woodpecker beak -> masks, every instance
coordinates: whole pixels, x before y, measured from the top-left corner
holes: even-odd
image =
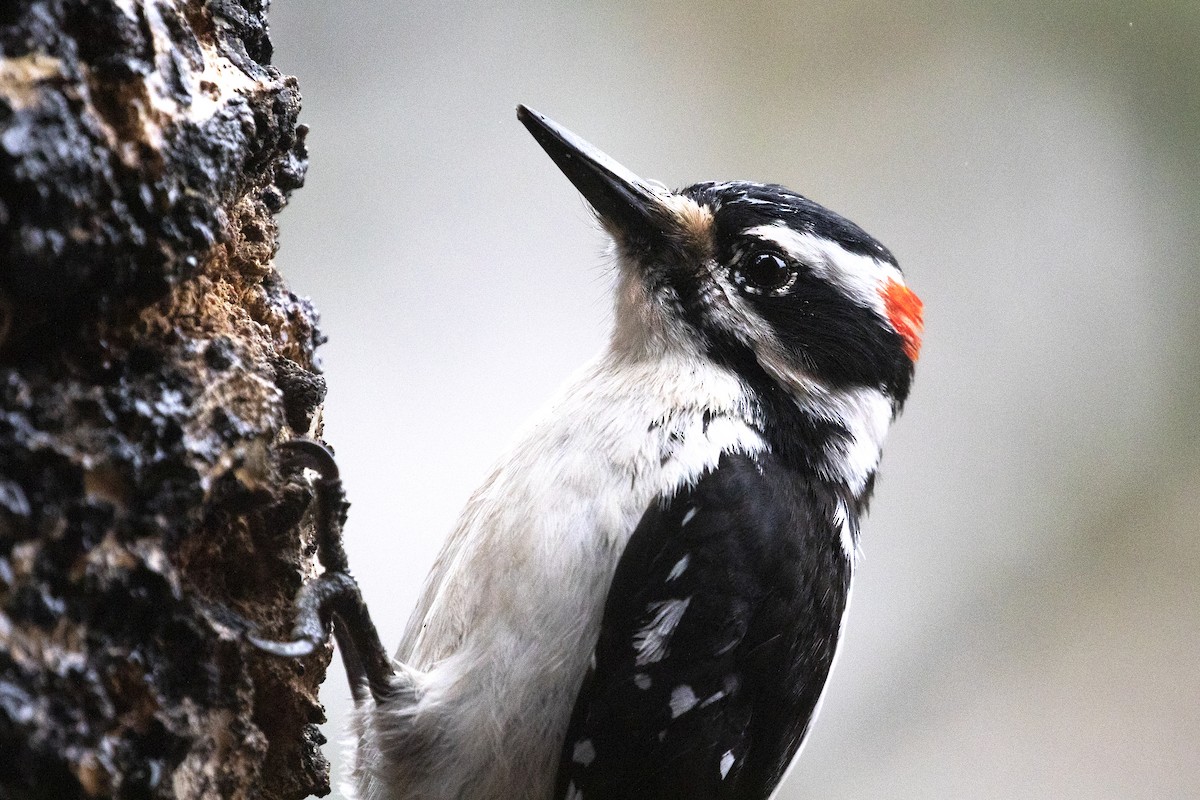
[[[661,233],[670,215],[658,193],[639,177],[581,138],[539,113],[523,105],[517,107],[517,116],[559,168],[581,193],[613,233],[643,241],[655,238]]]

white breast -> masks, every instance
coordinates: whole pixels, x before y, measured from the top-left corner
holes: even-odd
[[[757,413],[737,377],[701,360],[668,354],[635,360],[609,352],[589,367],[551,404],[470,500],[433,570],[397,655],[412,691],[384,707],[363,709],[356,781],[361,800],[499,800],[548,798],[569,715],[597,638],[607,588],[624,545],[649,504],[694,481],[726,451],[756,452],[765,447],[753,424]]]

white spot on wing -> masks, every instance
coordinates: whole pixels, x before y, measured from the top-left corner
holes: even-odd
[[[646,690],[650,688],[652,684],[651,678],[648,674],[639,672],[634,674],[633,678],[635,686],[639,689]]]
[[[670,702],[670,706],[672,714],[672,719],[677,718],[693,708],[697,705],[698,700],[692,688],[686,684],[675,687],[672,691]]]
[[[740,686],[740,681],[736,674],[728,674],[723,680],[723,688],[707,698],[701,704],[701,708],[706,707],[725,698],[727,696],[736,692]]]
[[[681,599],[676,599],[650,604],[647,610],[653,615],[648,623],[634,635],[635,663],[639,667],[662,660],[668,654],[670,638],[688,606],[691,598]]]
[[[688,510],[682,519],[681,523],[681,527],[685,526],[694,518],[696,514],[698,509],[694,507]]]
[[[685,554],[673,567],[667,577],[667,581],[671,581],[675,580],[681,576],[687,568],[690,560],[690,554]]]
[[[583,795],[573,782],[569,783],[565,800],[583,800]]]
[[[596,754],[595,749],[590,739],[585,739],[578,742],[574,745],[572,758],[573,762],[585,767],[589,766],[594,761]]]
[[[726,777],[733,765],[735,760],[734,756],[731,750],[725,752],[722,756],[720,762],[720,773],[722,780]]]

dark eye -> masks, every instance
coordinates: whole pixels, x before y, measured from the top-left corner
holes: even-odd
[[[796,278],[796,272],[783,257],[774,252],[760,251],[749,255],[741,261],[734,271],[733,278],[736,284],[744,291],[751,294],[781,294],[791,287]]]

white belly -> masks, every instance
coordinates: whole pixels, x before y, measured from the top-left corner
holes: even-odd
[[[596,642],[608,587],[624,545],[649,504],[694,480],[726,451],[755,452],[763,448],[741,385],[730,373],[710,367],[699,371],[694,363],[624,362],[610,355],[598,361],[561,395],[471,499],[432,572],[397,655],[414,690],[385,706],[362,709],[355,780],[361,800],[548,800],[569,715]]]

